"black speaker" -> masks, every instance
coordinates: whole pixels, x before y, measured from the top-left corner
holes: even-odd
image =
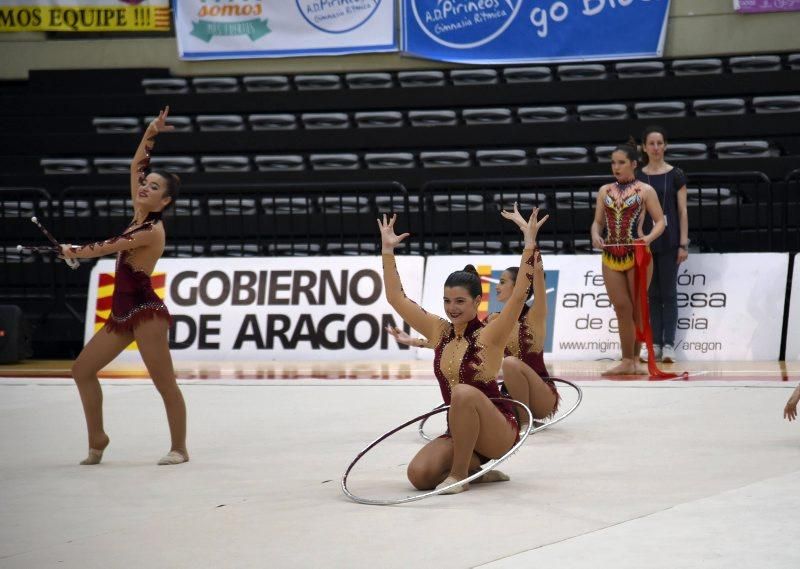
[[[0,305],[0,364],[8,364],[15,363],[32,355],[31,340],[31,329],[21,309],[15,305]]]

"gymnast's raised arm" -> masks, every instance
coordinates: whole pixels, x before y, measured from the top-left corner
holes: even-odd
[[[382,220],[378,218],[378,225],[381,233],[384,287],[386,298],[390,304],[406,322],[418,332],[428,338],[435,337],[439,328],[441,319],[429,313],[405,295],[395,261],[394,250],[410,233],[404,233],[399,236],[395,234],[394,226],[397,216],[393,215],[389,220],[384,213]]]
[[[160,133],[174,130],[174,126],[166,124],[170,106],[166,106],[164,110],[160,111],[158,117],[151,122],[148,126],[132,160],[130,168],[130,188],[132,201],[136,202],[136,196],[139,186],[144,184],[145,177],[150,164],[150,155],[154,147],[156,136]]]
[[[524,237],[524,246],[519,269],[512,295],[497,317],[487,324],[482,334],[482,340],[488,345],[496,347],[504,347],[512,330],[514,324],[518,319],[527,296],[527,292],[533,280],[534,265],[537,260],[538,252],[536,245],[536,239],[539,229],[549,216],[545,216],[539,221],[538,216],[538,208],[534,209],[528,221],[526,221],[519,212],[515,203],[514,213],[502,211],[503,217],[512,221],[521,229]]]

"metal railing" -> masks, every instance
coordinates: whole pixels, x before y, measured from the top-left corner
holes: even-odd
[[[538,236],[541,248],[550,254],[591,252],[589,233],[599,186],[610,181],[610,176],[572,176],[430,181],[413,194],[397,182],[274,184],[186,185],[166,220],[168,243],[164,256],[265,256],[378,254],[381,246],[374,218],[391,211],[399,215],[398,230],[411,232],[410,245],[398,253],[451,254],[511,253],[520,250],[520,237],[515,227],[500,217],[499,211],[517,201],[525,210],[537,205],[551,217]],[[0,259],[2,266],[0,285],[4,299],[84,299],[90,263],[84,263],[79,271],[62,271],[52,257],[23,256],[16,253],[16,243],[46,244],[44,239],[27,218],[37,214],[60,240],[79,243],[100,240],[120,233],[130,220],[133,211],[127,186],[73,186],[63,189],[55,199],[43,188],[0,188]],[[772,182],[761,172],[702,172],[689,174],[689,233],[694,245],[702,251],[797,251],[800,246],[800,169],[781,182]]]

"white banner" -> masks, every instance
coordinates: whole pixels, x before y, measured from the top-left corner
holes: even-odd
[[[792,284],[791,288],[787,334],[785,358],[786,361],[796,361],[800,360],[800,254],[796,254],[794,260],[794,267],[792,275]]]
[[[175,25],[180,57],[188,60],[337,55],[364,52],[381,52],[396,51],[394,0],[226,0],[222,3],[202,0],[174,0]]]
[[[784,297],[788,273],[788,254],[693,254],[680,268],[678,276],[678,322],[675,348],[678,359],[695,361],[708,360],[778,360]],[[548,336],[544,350],[551,359],[586,360],[613,358],[620,352],[616,318],[606,292],[599,255],[556,255],[544,257],[548,295]],[[519,265],[519,256],[444,256],[428,258],[422,306],[432,313],[443,314],[442,301],[443,283],[451,272],[473,263],[488,285],[509,267]],[[500,309],[493,286],[488,287],[488,301],[482,304],[481,316]],[[421,350],[420,357],[433,357]]]
[[[402,321],[386,301],[383,291],[381,257],[224,258],[161,259],[151,278],[154,289],[163,298],[175,321],[170,334],[171,353],[175,360],[374,359],[415,359],[415,350],[399,345],[384,329],[387,325],[403,326]],[[109,314],[114,275],[114,260],[99,261],[92,271],[86,312],[85,343],[101,328]],[[424,264],[423,257],[397,256],[397,264],[409,297],[421,299]],[[132,345],[120,357],[128,361],[139,358]]]

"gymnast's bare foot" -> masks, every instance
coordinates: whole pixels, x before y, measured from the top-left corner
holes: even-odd
[[[499,470],[495,469],[488,472],[482,476],[473,481],[476,483],[488,483],[509,481],[510,479],[509,475]]]
[[[449,489],[446,491],[442,492],[442,494],[455,494],[463,492],[469,490],[469,484],[466,484]],[[441,483],[436,487],[437,490],[445,487],[455,483],[459,481],[459,479],[451,475],[449,476]]]
[[[188,452],[184,449],[179,450],[172,450],[163,457],[158,461],[158,465],[174,465],[184,463],[189,461],[189,457]]]
[[[634,375],[638,373],[634,360],[627,358],[623,358],[621,363],[605,371],[600,375],[604,376],[627,375]]]
[[[110,441],[109,437],[104,432],[104,434],[95,441],[90,442],[90,445],[87,457],[79,463],[81,465],[96,465],[100,463],[105,449],[108,445]]]

